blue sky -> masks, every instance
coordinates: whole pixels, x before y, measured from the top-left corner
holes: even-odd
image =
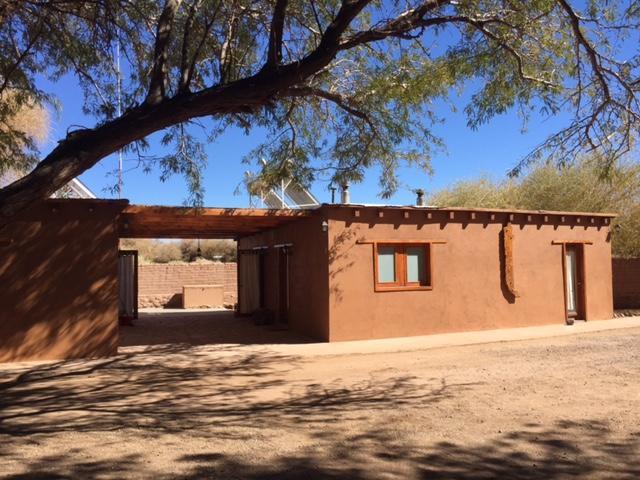
[[[468,129],[463,111],[466,98],[454,100],[458,110],[455,114],[446,105],[435,106],[439,115],[445,119],[444,124],[437,126],[436,131],[445,141],[448,152],[436,154],[432,162],[434,172],[431,176],[416,168],[401,168],[400,176],[403,186],[390,200],[379,199],[378,172],[371,169],[363,183],[350,186],[352,202],[372,203],[412,204],[415,199],[411,189],[420,187],[430,192],[460,180],[470,179],[484,174],[500,178],[528,152],[550,133],[562,126],[567,119],[532,117],[526,133],[521,132],[521,121],[514,112],[494,118],[490,123],[475,131]],[[262,132],[256,130],[248,136],[238,129],[229,129],[225,134],[207,146],[209,163],[205,176],[205,206],[245,207],[249,205],[248,195],[243,191],[239,194],[234,193],[249,166],[241,163],[241,158],[263,139]],[[160,181],[158,172],[145,173],[140,169],[124,172],[123,197],[134,203],[144,204],[181,205],[187,197],[186,184],[180,176],[174,176],[164,183]],[[82,93],[73,77],[65,76],[59,82],[45,86],[59,97],[62,109],[58,117],[53,116],[50,140],[41,150],[45,153],[53,147],[70,126],[92,127],[96,121],[82,113]],[[117,169],[117,156],[110,156],[79,177],[100,197],[113,199],[114,195],[106,189],[116,181],[109,173]],[[310,189],[321,202],[330,202],[330,194],[325,183],[318,182]],[[131,169],[136,163],[134,156],[125,157],[124,170]],[[162,150],[152,138],[152,148],[148,154],[161,154]]]

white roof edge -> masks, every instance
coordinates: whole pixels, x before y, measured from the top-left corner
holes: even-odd
[[[77,178],[73,178],[69,183],[70,188],[74,189],[82,198],[97,198],[95,194],[82,182]]]

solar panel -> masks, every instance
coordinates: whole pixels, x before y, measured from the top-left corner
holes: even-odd
[[[268,208],[275,209],[289,208],[283,199],[276,193],[272,189],[264,195],[262,199],[264,203]]]
[[[291,181],[285,188],[284,190],[286,197],[292,201],[291,203],[297,208],[312,208],[319,205],[318,201],[310,192],[295,181]]]
[[[274,187],[267,189],[260,189],[256,192],[251,187],[256,185],[254,182],[259,179],[259,176],[247,171],[244,174],[246,184],[251,193],[252,191],[259,196],[264,206],[273,209],[305,209],[314,208],[320,204],[316,198],[305,188],[293,179],[282,180],[280,184],[280,188]],[[264,158],[261,162],[266,165]]]

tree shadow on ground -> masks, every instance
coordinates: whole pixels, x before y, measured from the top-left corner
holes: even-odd
[[[422,446],[414,440],[400,439],[383,429],[332,440],[330,449],[323,452],[308,452],[304,455],[278,458],[270,465],[249,464],[221,455],[184,455],[180,460],[191,465],[189,473],[178,478],[189,480],[220,475],[252,480],[313,478],[326,480],[347,478],[358,480],[382,478],[408,478],[430,480],[491,480],[496,479],[529,480],[582,478],[601,478],[628,480],[640,478],[640,431],[617,439],[605,423],[599,422],[558,421],[551,429],[532,424],[525,425],[522,430],[506,432],[489,439],[480,439],[466,444],[445,442],[430,443],[428,433]]]
[[[378,377],[373,374],[368,378],[345,384],[339,379],[317,383],[313,380],[292,380],[286,376],[304,362],[302,358],[277,354],[265,347],[249,351],[229,346],[194,347],[173,345],[161,347],[151,347],[143,352],[94,361],[68,361],[24,367],[0,373],[0,401],[0,433],[13,438],[38,434],[55,435],[64,432],[88,432],[115,431],[125,428],[140,428],[148,435],[155,436],[195,429],[202,435],[218,438],[243,438],[238,429],[294,425],[299,422],[318,424],[334,421],[335,415],[358,420],[362,409],[392,409],[438,402],[469,388],[471,384],[449,384],[442,379],[427,379],[406,375]]]
[[[495,479],[533,480],[582,478],[628,480],[640,478],[640,427],[615,424],[586,419],[545,424],[524,423],[512,417],[503,419],[510,429],[499,432],[466,425],[457,432],[447,426],[447,420],[474,396],[480,383],[455,383],[446,378],[401,374],[394,368],[364,369],[364,376],[328,377],[312,369],[319,365],[306,358],[276,353],[265,345],[248,348],[226,345],[199,347],[173,344],[101,360],[13,365],[0,368],[0,474],[11,479],[75,478],[149,478],[154,480],[215,478],[268,479],[375,479],[386,478],[450,480]],[[549,356],[549,346],[542,349],[528,349],[527,361],[539,362]],[[156,463],[158,453],[144,450],[162,444],[163,463]],[[199,443],[185,447],[180,443],[196,436]],[[111,442],[111,449],[100,450],[104,440]],[[69,448],[55,446],[58,441],[69,443]],[[126,448],[139,440],[141,448]],[[342,375],[335,365],[327,370]],[[612,348],[602,349],[615,358]],[[511,361],[503,352],[500,361]],[[428,416],[439,417],[434,421],[425,421]],[[509,353],[521,357],[522,350]],[[344,370],[350,368],[345,356]],[[566,349],[556,355],[566,357]],[[343,362],[342,356],[331,361]]]
[[[559,421],[550,428],[527,424],[520,430],[502,433],[488,439],[479,439],[466,443],[430,442],[427,434],[423,444],[391,435],[382,428],[350,436],[337,435],[325,443],[289,456],[275,456],[272,460],[262,463],[214,452],[178,456],[176,470],[184,473],[168,473],[155,470],[153,466],[133,455],[106,461],[79,461],[76,450],[67,454],[42,458],[29,464],[25,473],[6,477],[7,479],[84,478],[120,478],[124,477],[191,480],[207,478],[259,480],[291,480],[305,478],[323,480],[351,479],[360,480],[387,478],[426,480],[484,480],[503,479],[518,480],[603,479],[632,480],[640,477],[640,432],[618,439],[604,423]],[[57,473],[52,474],[51,469],[55,464]]]

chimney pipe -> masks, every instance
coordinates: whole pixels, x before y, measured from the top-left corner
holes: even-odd
[[[419,206],[425,206],[424,191],[425,190],[419,189],[418,188],[415,192],[417,196],[416,201],[416,205]]]
[[[341,199],[341,203],[344,204],[349,204],[350,202],[350,198],[349,185],[346,183],[342,185]]]

